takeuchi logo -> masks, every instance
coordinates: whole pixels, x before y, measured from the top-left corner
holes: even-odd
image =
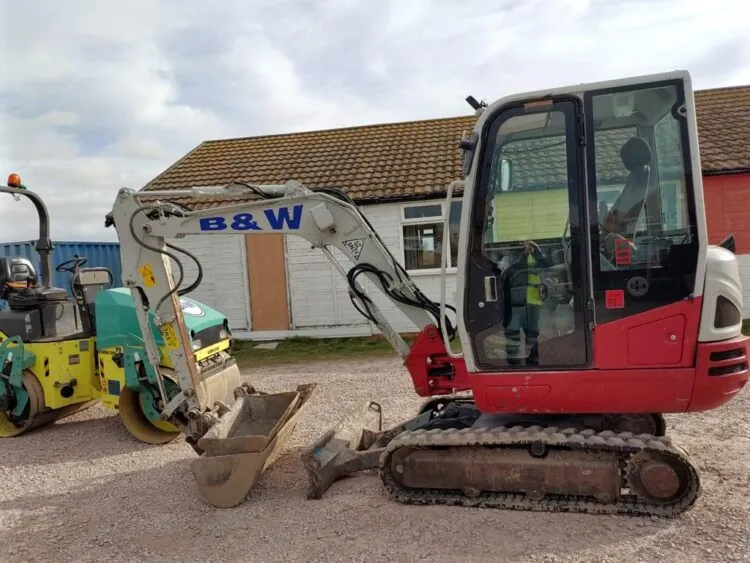
[[[194,316],[204,316],[205,312],[203,308],[196,303],[190,300],[184,298],[180,298],[180,304],[183,314]]]

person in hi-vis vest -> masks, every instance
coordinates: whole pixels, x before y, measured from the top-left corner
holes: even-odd
[[[540,270],[549,268],[550,264],[538,246],[530,241],[525,241],[523,256],[505,271],[505,331],[507,360],[509,365],[539,365],[538,343],[540,314],[543,298],[544,287],[542,283]],[[525,340],[525,351],[521,354],[521,330]]]

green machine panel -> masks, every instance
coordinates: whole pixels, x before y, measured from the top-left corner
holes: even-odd
[[[95,302],[97,345],[99,349],[103,349],[123,345],[128,335],[142,336],[137,320],[134,302],[129,289],[125,288],[115,288],[102,291],[96,295]],[[180,297],[183,316],[189,333],[197,335],[207,329],[223,325],[228,326],[226,316],[196,300]],[[163,346],[163,338],[154,321],[154,316],[151,312],[150,317],[152,330],[158,346]]]

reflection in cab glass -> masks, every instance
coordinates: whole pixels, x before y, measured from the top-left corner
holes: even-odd
[[[575,332],[574,306],[577,298],[571,284],[569,265],[565,259],[570,244],[567,222],[570,210],[571,196],[577,197],[569,188],[567,126],[569,115],[553,109],[546,112],[512,116],[502,121],[496,135],[486,200],[486,210],[482,254],[495,264],[502,312],[502,323],[487,333],[479,350],[486,363],[513,366],[534,366],[552,363],[570,363],[559,357],[551,358],[547,341]]]
[[[592,118],[590,150],[594,152],[594,168],[588,172],[593,201],[589,204],[599,212],[597,227],[592,233],[593,295],[597,323],[608,322],[679,301],[691,294],[694,288],[698,257],[696,214],[691,175],[685,108],[681,93],[675,85],[668,84],[639,90],[593,93],[588,102]],[[619,303],[607,302],[606,293],[611,289],[623,290],[624,301]]]

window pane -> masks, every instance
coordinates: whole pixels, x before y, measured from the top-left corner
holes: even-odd
[[[684,178],[685,169],[683,165],[681,139],[679,124],[670,113],[664,116],[656,125],[654,130],[661,203],[662,223],[664,231],[671,231],[677,229],[684,230],[689,226],[688,205]],[[691,236],[688,229],[686,235]]]
[[[558,241],[563,235],[569,211],[568,197],[567,150],[563,127],[564,119],[560,111],[515,117],[502,125],[498,133],[499,144],[493,161],[495,165],[491,193],[485,225],[485,244],[515,242],[520,244],[525,240],[544,241],[549,238]]]
[[[597,322],[601,324],[615,321],[683,300],[694,292],[699,250],[696,238],[695,208],[691,190],[688,120],[680,82],[664,83],[593,94],[588,102],[596,131],[590,148],[596,161],[596,172],[589,180],[595,186],[593,207],[597,210],[598,228],[592,232],[592,249],[594,306]]]
[[[593,101],[595,129],[594,142],[596,170],[597,219],[600,225],[600,245],[599,266],[602,271],[662,268],[673,245],[689,245],[692,241],[688,215],[685,170],[680,123],[672,113],[678,97],[674,86],[594,96]]]
[[[442,249],[442,224],[437,223],[422,225],[409,225],[403,227],[404,252],[405,266],[406,270],[415,270],[422,269],[439,268],[441,263]]]
[[[441,204],[435,204],[433,205],[411,206],[404,208],[404,219],[415,219],[424,218],[441,217],[442,213]]]
[[[580,250],[569,250],[577,243],[582,214],[578,204],[582,183],[578,174],[578,146],[574,128],[575,108],[571,101],[563,101],[537,107],[519,107],[508,110],[509,115],[490,126],[484,161],[490,164],[485,185],[480,185],[469,233],[474,242],[482,239],[481,254],[472,248],[471,273],[478,277],[467,281],[469,297],[467,309],[476,321],[473,335],[479,360],[487,366],[556,366],[582,364],[586,357],[585,338],[580,285],[575,278],[580,270]],[[571,211],[575,212],[571,220],[576,230],[574,244],[567,224]],[[497,292],[495,301],[488,299],[485,287],[494,285]]]

